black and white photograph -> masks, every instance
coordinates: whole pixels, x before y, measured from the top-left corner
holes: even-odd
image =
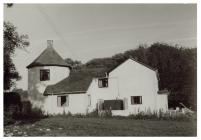
[[[116,137],[124,136],[135,137],[197,137],[197,12],[197,3],[191,3],[42,3],[2,3],[3,7],[3,72],[3,91],[2,95],[3,101],[3,137],[105,137],[109,136]]]

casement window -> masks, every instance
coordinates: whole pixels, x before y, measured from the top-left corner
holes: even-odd
[[[88,95],[88,106],[91,106],[91,95]]]
[[[60,107],[69,106],[69,96],[68,95],[66,96],[57,96],[57,106]]]
[[[98,86],[99,88],[103,88],[108,87],[108,78],[101,78],[99,79],[98,80]]]
[[[50,70],[48,69],[43,69],[41,70],[40,71],[40,81],[46,81],[50,80]]]
[[[142,96],[131,96],[131,104],[142,104]]]

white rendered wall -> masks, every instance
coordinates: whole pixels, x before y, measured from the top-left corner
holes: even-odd
[[[55,84],[65,78],[69,76],[69,73],[70,71],[68,67],[50,66],[42,66],[38,67],[35,67],[28,69],[28,93],[31,101],[33,105],[42,106],[44,105],[44,99],[47,98],[43,96],[43,93],[47,85]],[[50,71],[50,80],[46,81],[40,81],[40,70],[43,69],[49,69]]]
[[[135,114],[142,111],[148,112],[146,111],[155,111],[160,107],[157,107],[157,102],[158,82],[156,72],[130,59],[128,59],[128,60],[119,66],[111,72],[110,72],[108,81],[109,85],[108,88],[99,88],[98,85],[98,80],[96,79],[93,80],[87,93],[91,95],[92,104],[89,108],[90,112],[91,111],[95,109],[97,105],[97,101],[100,99],[106,100],[113,99],[124,99],[126,98],[128,103],[127,106],[126,110],[122,111],[123,110],[117,111],[112,111],[116,114],[120,115],[120,114],[124,115]],[[131,96],[142,96],[142,104],[136,105],[132,105],[131,102]],[[163,107],[163,104],[158,106]]]
[[[117,84],[118,84],[116,79],[115,78],[111,78],[111,80],[109,77],[108,82],[109,84],[107,88],[99,88],[98,85],[98,79],[96,78],[94,78],[91,83],[87,92],[88,95],[91,95],[91,105],[89,107],[89,111],[92,111],[96,109],[97,105],[99,99],[106,100],[110,100],[117,99],[118,97],[118,88]]]
[[[91,83],[86,94],[69,94],[69,107],[57,107],[57,96],[44,96],[42,95],[47,85],[55,84],[68,76],[70,72],[68,68],[64,67],[37,67],[29,69],[29,75],[28,82],[29,84],[28,89],[29,93],[37,106],[41,106],[44,111],[49,114],[62,114],[63,112],[68,113],[68,111],[73,114],[80,113],[85,114],[86,112],[90,112],[96,109],[98,100],[111,100],[118,99],[127,100],[127,106],[125,110],[112,110],[113,115],[119,115],[126,116],[130,114],[135,114],[142,111],[146,112],[149,111],[156,111],[162,108],[163,110],[167,109],[167,96],[163,95],[157,95],[158,89],[158,82],[156,72],[130,59],[119,66],[111,72],[110,71],[108,82],[108,88],[98,88],[98,79],[94,78]],[[40,81],[40,69],[50,69],[50,81]],[[138,105],[131,105],[131,96],[142,96],[142,104]],[[91,104],[89,105],[88,96],[89,94],[91,97]]]
[[[71,112],[69,113],[75,114],[79,113],[82,114],[86,114],[87,110],[87,98],[86,94],[68,94],[69,98],[69,105],[67,106],[61,107],[57,106],[57,95],[50,96],[52,95],[47,96],[47,98],[45,99],[43,110],[46,114],[61,114]]]
[[[164,112],[168,111],[168,95],[166,94],[161,94],[160,96],[160,93],[157,97],[157,107],[159,111],[159,109]]]

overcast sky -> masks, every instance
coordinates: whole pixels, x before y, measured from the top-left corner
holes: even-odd
[[[24,89],[27,89],[27,71],[26,66],[32,62],[46,47],[46,40],[50,39],[54,41],[54,47],[63,58],[69,57],[73,59],[80,60],[84,63],[91,59],[99,57],[109,57],[117,53],[123,52],[130,49],[135,49],[140,44],[145,44],[149,45],[159,41],[174,44],[178,44],[187,47],[197,47],[197,10],[195,4],[140,4],[128,4],[124,5],[120,4],[110,4],[106,5],[100,4],[85,4],[81,5],[75,4],[76,5],[68,4],[46,4],[42,5],[24,4],[14,4],[13,8],[8,8],[4,7],[4,21],[9,21],[17,27],[17,31],[21,34],[27,34],[29,37],[30,45],[27,49],[28,52],[17,50],[14,60],[15,65],[22,76],[22,80],[18,82],[17,86]]]

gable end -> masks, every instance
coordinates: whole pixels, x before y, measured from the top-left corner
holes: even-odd
[[[138,61],[138,60],[135,59],[131,57],[132,58],[129,58],[124,61],[113,68],[108,71],[107,73],[109,76],[110,71],[111,72],[124,63],[128,60],[129,60],[129,59],[134,61],[138,63],[151,70],[155,72],[157,72],[157,69],[151,67],[146,64],[143,63]]]

